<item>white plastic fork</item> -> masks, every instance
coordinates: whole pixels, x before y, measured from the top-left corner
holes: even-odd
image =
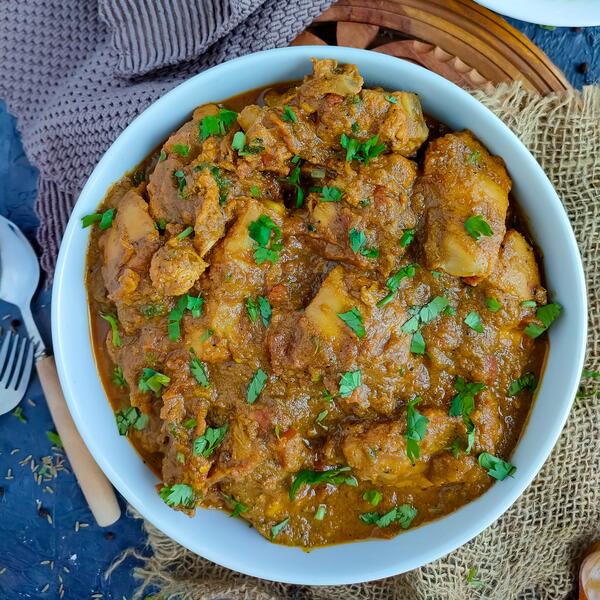
[[[26,338],[9,331],[4,337],[0,351],[0,414],[4,414],[17,406],[25,394],[30,378],[33,362],[33,344]]]

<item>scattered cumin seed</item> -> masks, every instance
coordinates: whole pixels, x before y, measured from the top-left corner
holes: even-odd
[[[20,448],[14,448],[16,449],[11,450],[10,454],[13,455],[19,452],[20,452]]]
[[[42,593],[46,592],[49,588],[50,587],[48,583],[46,583],[42,589],[39,591]]]
[[[53,523],[53,520],[50,514],[47,515],[47,520],[50,525],[54,524]]]
[[[63,579],[61,575],[59,573],[58,578],[59,582],[62,583],[63,583]]]
[[[6,479],[12,479],[12,475],[13,471],[12,468],[8,468],[7,472]]]
[[[42,490],[42,491],[54,494],[54,490],[49,486],[45,486]]]
[[[102,600],[104,596],[102,595],[104,594],[96,593],[94,594],[92,594],[91,599],[94,600]]]
[[[6,320],[12,317],[11,316],[10,314],[6,314],[0,319],[2,320]]]
[[[34,401],[28,398],[27,401],[31,406],[36,407],[37,405]]]
[[[76,521],[75,526],[75,532],[78,532],[79,531],[80,525],[79,521]]]
[[[40,565],[48,565],[50,564],[50,560],[45,560],[40,562]]]
[[[4,574],[6,572],[7,568],[5,567],[1,568],[0,569],[0,575]]]
[[[51,569],[54,569],[54,561],[52,560],[51,559],[50,564]]]
[[[22,460],[18,463],[20,466],[24,466],[32,459],[32,455],[28,455],[27,457]]]
[[[59,587],[59,596],[62,598],[64,595],[64,585],[61,583]]]
[[[89,527],[89,524],[84,522],[81,522],[80,525],[80,527]]]
[[[70,570],[67,568],[69,567],[63,566],[63,570],[67,573],[70,573]]]

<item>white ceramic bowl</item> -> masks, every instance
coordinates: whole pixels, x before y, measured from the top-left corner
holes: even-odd
[[[595,26],[600,25],[600,0],[474,0],[480,4],[498,13],[524,21],[542,25],[571,27],[578,26]]]
[[[292,47],[253,54],[217,66],[186,81],[150,106],[123,132],[102,158],[82,191],[64,235],[55,276],[52,307],[53,339],[60,378],[73,417],[90,451],[113,484],[139,512],[176,541],[204,557],[232,569],[266,579],[303,584],[345,584],[383,578],[416,568],[462,545],[497,519],[520,495],[544,463],[563,426],[576,391],[582,366],[586,333],[586,299],[582,266],[570,224],[554,189],[535,160],[505,125],[465,91],[421,67],[383,54],[341,47]],[[551,348],[545,373],[528,426],[512,458],[518,468],[515,477],[496,484],[480,498],[448,516],[385,541],[368,541],[317,549],[312,552],[271,544],[242,522],[217,511],[199,510],[193,519],[166,506],[154,490],[156,480],[126,439],[118,435],[113,415],[99,379],[90,347],[87,301],[83,278],[89,231],[81,229],[80,217],[94,211],[110,185],[133,167],[188,118],[194,107],[277,81],[298,79],[311,71],[310,56],[356,63],[367,85],[418,92],[426,111],[455,129],[470,128],[492,152],[504,158],[514,183],[514,194],[529,217],[533,235],[544,253],[547,283],[555,299],[564,305],[564,313],[550,331]]]

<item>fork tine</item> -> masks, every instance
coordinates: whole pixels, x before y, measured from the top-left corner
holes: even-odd
[[[7,387],[10,389],[16,389],[21,373],[21,369],[23,358],[25,354],[25,350],[28,344],[27,338],[22,338],[18,355],[11,380]]]
[[[17,393],[24,394],[30,379],[30,376],[32,367],[34,350],[34,344],[30,342],[26,357],[26,360],[23,369],[21,378],[16,389]]]
[[[10,341],[13,336],[12,332],[8,332],[4,338],[2,345],[0,349],[0,374],[2,373],[5,360],[8,350],[10,343]]]
[[[16,351],[18,344],[18,337],[12,345],[11,349],[10,354],[6,363],[6,366],[3,377],[0,381],[0,386],[7,388],[7,384],[14,364],[14,359]],[[15,338],[17,337],[13,336]]]

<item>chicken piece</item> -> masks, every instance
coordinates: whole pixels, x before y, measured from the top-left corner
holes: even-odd
[[[406,439],[404,435],[406,428],[406,419],[375,424],[361,424],[350,427],[342,443],[342,449],[348,464],[359,479],[368,480],[376,484],[398,487],[417,487],[424,488],[433,485],[428,477],[429,463],[432,457],[445,450],[451,442],[457,430],[457,423],[448,419],[447,414],[438,409],[422,409],[422,414],[429,419],[424,440],[420,442],[420,457],[413,466],[406,453]]]
[[[178,296],[186,293],[193,285],[208,266],[201,258],[194,248],[190,240],[173,237],[153,255],[150,267],[150,275],[153,285],[161,295],[172,296]]]
[[[546,293],[541,284],[540,274],[533,250],[521,234],[514,230],[508,230],[501,244],[498,260],[494,269],[487,279],[489,285],[514,296],[523,301],[534,300],[542,305],[546,303]]]
[[[219,201],[219,188],[213,176],[205,169],[200,175],[198,179],[198,186],[204,190],[202,201],[197,210],[195,218],[193,244],[202,259],[221,237],[222,238],[225,232],[225,226],[228,219]]]
[[[114,301],[118,300],[126,304],[132,302],[142,276],[148,265],[152,256],[160,244],[160,239],[153,220],[148,213],[148,206],[141,196],[131,189],[123,197],[119,204],[111,227],[102,234],[99,240],[99,246],[103,252],[102,274],[109,298]]]
[[[475,436],[474,451],[477,453],[485,451],[495,453],[498,444],[502,436],[504,429],[504,424],[499,411],[497,399],[489,391],[485,390],[476,397],[475,408],[470,417],[475,425]]]
[[[448,134],[431,142],[426,151],[424,167],[424,176],[419,186],[425,197],[427,208],[425,223],[423,228],[425,239],[424,248],[428,269],[442,270],[456,277],[478,278],[467,282],[474,284],[491,273],[496,263],[500,246],[505,233],[505,222],[508,205],[508,195],[511,183],[500,158],[491,156],[469,131]],[[492,236],[481,234],[477,240],[467,232],[465,221],[476,217],[481,218],[491,227]]]
[[[445,486],[483,478],[488,475],[479,467],[476,456],[462,454],[457,457],[448,452],[444,452],[432,458],[430,468],[428,474],[428,478],[433,485]]]

